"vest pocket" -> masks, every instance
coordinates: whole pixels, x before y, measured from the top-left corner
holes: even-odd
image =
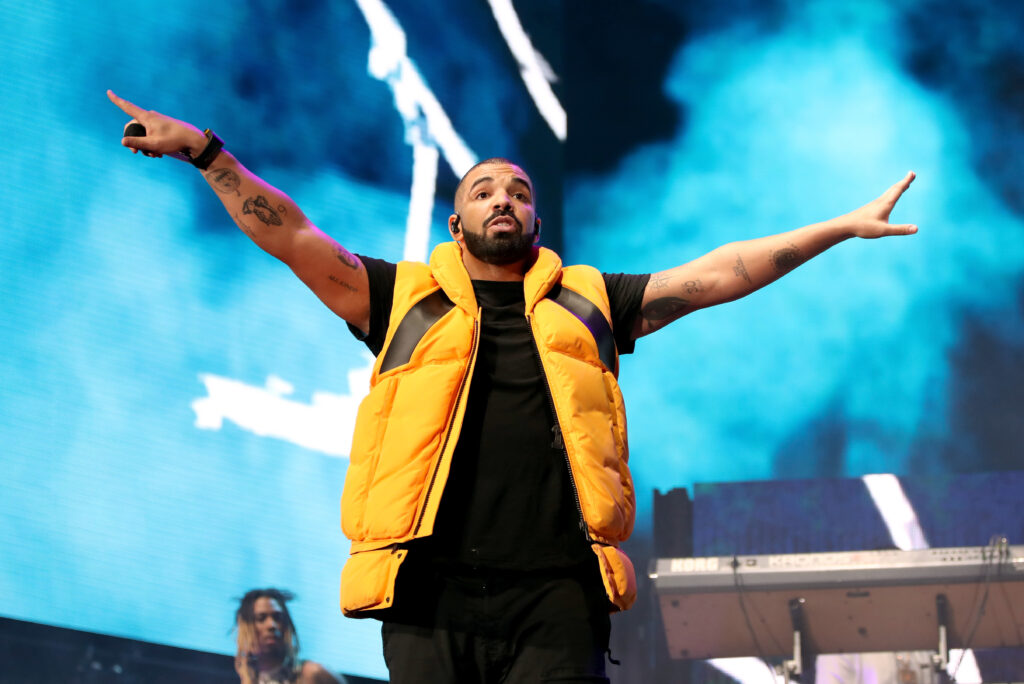
[[[617,455],[622,462],[628,461],[628,453],[625,440],[626,429],[625,414],[625,408],[620,393],[617,389],[614,377],[610,372],[602,372],[602,378],[608,403],[610,407],[612,434]]]
[[[379,383],[374,387],[360,405],[342,496],[342,529],[350,540],[362,540],[366,538],[367,528],[365,515],[370,486],[374,479],[380,458],[382,443],[398,382],[392,380]],[[373,416],[373,420],[368,420],[366,416]]]
[[[612,374],[605,372],[602,377],[610,410],[611,430],[617,458],[616,463],[618,478],[619,495],[616,499],[622,525],[620,529],[615,531],[614,537],[623,541],[631,535],[635,516],[635,495],[633,483],[628,464],[629,455],[628,450],[625,407],[619,390]]]
[[[341,572],[340,602],[343,613],[348,616],[359,611],[387,608],[393,604],[395,583],[399,567],[407,554],[406,550],[391,546],[385,548],[355,553],[346,562]]]
[[[392,417],[380,438],[380,455],[369,481],[365,506],[367,513],[363,539],[370,541],[406,541],[412,537],[417,520],[429,494],[431,507],[435,509],[447,472],[447,463],[440,463],[444,438],[454,410],[458,386],[463,375],[461,363],[434,363],[406,371],[388,379],[397,385],[389,412]]]
[[[637,585],[635,571],[632,563],[626,554],[616,547],[599,544],[593,544],[592,549],[598,557],[600,565],[602,579],[609,599],[619,610],[625,610],[631,607],[636,599],[637,591]]]

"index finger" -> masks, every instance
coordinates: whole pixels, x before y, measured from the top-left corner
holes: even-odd
[[[129,101],[117,96],[113,91],[108,89],[106,93],[109,99],[124,112],[135,118],[138,118],[147,112]]]
[[[887,192],[890,196],[892,202],[895,203],[909,187],[917,175],[913,171],[909,171],[906,176],[889,188]]]

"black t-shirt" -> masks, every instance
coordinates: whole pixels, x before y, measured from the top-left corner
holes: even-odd
[[[522,282],[472,281],[482,316],[478,354],[463,424],[431,537],[417,543],[415,552],[435,560],[481,568],[535,570],[573,566],[587,560],[589,552],[565,451],[555,434],[553,409],[525,310]],[[611,306],[613,330],[619,353],[632,353],[635,343],[630,337],[650,275],[603,274]],[[376,355],[382,350],[392,306],[396,264],[360,255],[369,275],[371,312],[369,333],[364,337],[355,327],[349,327]]]

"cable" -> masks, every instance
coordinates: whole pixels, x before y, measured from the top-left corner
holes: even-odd
[[[740,565],[737,557],[735,553],[730,564],[733,574],[734,585],[736,589],[740,607],[749,633],[753,641],[759,657],[769,670],[773,684],[776,682],[776,673],[772,666],[769,664],[752,625],[744,600],[744,589],[742,580],[738,571]],[[769,630],[769,635],[777,648],[784,653],[785,651],[775,639],[773,634]]]
[[[966,654],[970,648],[971,643],[983,617],[993,577],[993,570],[1001,565],[997,560],[997,553],[1001,558],[1009,553],[1006,538],[999,535],[994,535],[990,538],[988,546],[982,552],[985,561],[983,581],[976,590],[975,594],[976,598],[980,590],[981,597],[971,615],[970,626],[960,656],[950,678],[956,681],[957,674]]]

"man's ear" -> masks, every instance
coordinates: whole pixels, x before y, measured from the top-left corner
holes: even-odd
[[[540,240],[541,222],[539,217],[535,218],[534,235],[534,244],[538,244]]]
[[[448,223],[450,232],[453,238],[457,240],[458,236],[461,231],[461,218],[457,213],[450,215]]]

